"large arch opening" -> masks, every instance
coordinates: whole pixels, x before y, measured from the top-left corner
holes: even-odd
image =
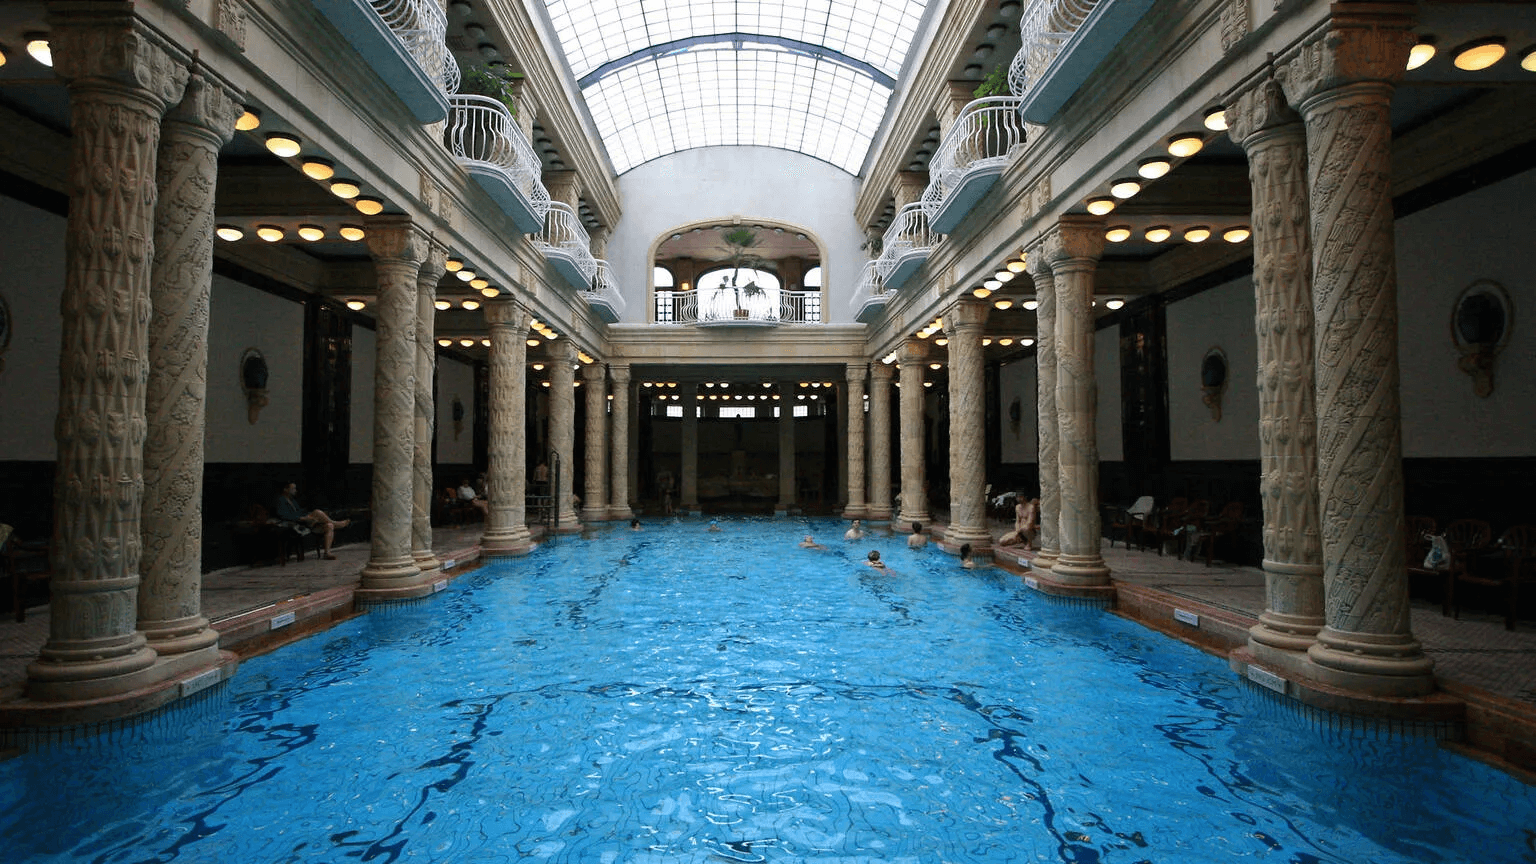
[[[695,223],[666,232],[654,243],[649,267],[652,274],[651,320],[656,323],[707,326],[776,326],[782,324],[820,324],[824,321],[823,252],[817,239],[802,228],[768,221],[750,222],[733,219]]]

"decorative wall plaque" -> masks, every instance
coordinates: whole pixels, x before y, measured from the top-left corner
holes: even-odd
[[[1222,418],[1222,401],[1229,378],[1229,368],[1226,355],[1220,347],[1211,347],[1203,358],[1200,371],[1201,387],[1203,394],[1202,401],[1210,408],[1214,422],[1219,422]]]
[[[1486,398],[1493,392],[1496,359],[1507,343],[1513,327],[1514,308],[1511,297],[1500,284],[1489,280],[1478,280],[1462,291],[1455,301],[1450,322],[1453,341],[1459,353],[1458,368],[1473,378],[1475,395]]]
[[[248,422],[253,425],[256,423],[261,409],[269,403],[267,392],[269,372],[268,366],[263,354],[257,348],[248,348],[242,353],[239,372],[241,387],[246,398],[248,409]]]

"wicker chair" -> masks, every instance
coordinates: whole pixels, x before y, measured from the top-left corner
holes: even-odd
[[[1491,527],[1484,520],[1468,519],[1457,519],[1448,524],[1444,535],[1451,554],[1450,566],[1444,571],[1445,592],[1442,605],[1443,615],[1450,615],[1454,609],[1459,616],[1459,606],[1455,595],[1456,583],[1461,580],[1461,575],[1470,572],[1469,562],[1474,555],[1488,547],[1492,539]]]

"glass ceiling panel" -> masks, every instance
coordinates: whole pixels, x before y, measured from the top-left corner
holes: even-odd
[[[722,145],[761,145],[800,151],[856,174],[883,117],[898,75],[924,13],[927,0],[546,0],[549,15],[619,174],[643,162],[687,148]],[[740,39],[712,39],[726,34]]]

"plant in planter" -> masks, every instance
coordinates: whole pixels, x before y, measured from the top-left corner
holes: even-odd
[[[731,269],[726,281],[716,290],[722,292],[728,289],[733,292],[735,301],[734,316],[739,319],[749,317],[749,312],[743,305],[742,297],[751,298],[766,295],[765,289],[752,278],[744,284],[737,284],[742,270],[758,270],[765,264],[764,259],[754,251],[762,242],[755,231],[745,228],[736,228],[723,233],[721,238],[725,246],[726,259]]]
[[[498,100],[508,109],[512,117],[517,117],[518,111],[513,83],[524,76],[520,73],[507,71],[484,65],[462,66],[459,92],[465,94],[483,96]]]

